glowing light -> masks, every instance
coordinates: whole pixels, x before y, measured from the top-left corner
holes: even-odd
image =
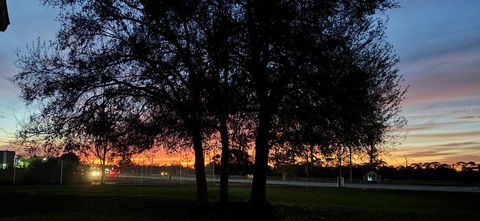
[[[91,171],[90,175],[93,177],[99,177],[101,175],[100,171],[94,170],[95,171]]]

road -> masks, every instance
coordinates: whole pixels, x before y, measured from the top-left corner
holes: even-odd
[[[345,188],[368,189],[377,189],[400,190],[427,191],[459,192],[465,192],[480,193],[480,186],[452,186],[430,185],[395,184],[371,183],[345,183]],[[195,177],[187,177],[171,176],[169,181],[169,176],[146,176],[142,178],[138,176],[134,176],[122,175],[121,178],[124,179],[135,180],[138,184],[139,180],[142,183],[149,183],[161,181],[193,182],[195,181]],[[285,185],[292,186],[315,187],[336,187],[336,183],[320,182],[296,181],[270,180],[266,180],[268,185]],[[229,183],[251,184],[253,180],[246,179],[230,178]],[[220,181],[216,178],[211,178],[207,178],[207,182],[217,182]]]
[[[378,189],[401,190],[428,191],[433,191],[456,192],[475,192],[480,193],[480,187],[476,186],[448,186],[426,185],[420,185],[398,184],[366,183],[346,183],[345,186],[346,188],[367,189]],[[267,181],[268,184],[273,185],[288,185],[295,186],[318,187],[336,187],[336,183],[324,183],[314,182],[292,181]]]

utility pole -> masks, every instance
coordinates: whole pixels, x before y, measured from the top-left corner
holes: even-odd
[[[144,167],[143,163],[144,165],[144,160],[142,160],[141,171],[141,184],[143,184],[144,178]]]
[[[14,162],[13,169],[13,176],[12,183],[15,184],[16,180],[16,167]]]
[[[183,167],[181,163],[180,164],[180,170],[179,168],[180,172],[180,183],[183,184],[182,168]]]
[[[63,183],[63,170],[64,164],[63,159],[59,162],[61,163],[60,166],[60,185],[64,184]]]
[[[212,166],[212,183],[215,184],[215,165],[214,160],[212,164],[211,162]]]
[[[405,153],[404,152],[405,164],[405,168],[407,172],[407,179],[409,180],[410,179],[408,165],[408,160]]]

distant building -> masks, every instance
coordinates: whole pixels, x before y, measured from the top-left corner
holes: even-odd
[[[14,166],[15,158],[15,152],[13,151],[0,151],[0,170],[4,170],[15,167]]]
[[[371,171],[369,172],[363,176],[363,181],[366,182],[380,182],[381,180],[381,176],[374,172],[375,171]]]
[[[0,0],[0,31],[5,31],[10,23],[9,20],[7,6],[6,0]]]

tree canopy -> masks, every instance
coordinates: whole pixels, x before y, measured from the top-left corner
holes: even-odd
[[[228,181],[229,146],[255,144],[254,176],[251,195],[252,204],[262,207],[266,202],[265,185],[271,146],[279,145],[288,148],[288,153],[295,153],[295,148],[304,144],[314,148],[327,148],[373,146],[384,141],[386,133],[391,126],[401,125],[400,105],[405,89],[401,84],[402,79],[395,67],[398,59],[384,36],[384,19],[377,14],[396,6],[395,1],[385,0],[305,0],[301,1],[245,0],[212,1],[208,0],[153,1],[148,0],[43,0],[44,3],[59,8],[62,25],[55,41],[48,44],[37,43],[25,54],[19,56],[20,71],[14,79],[22,90],[22,96],[29,103],[39,104],[41,112],[36,118],[56,129],[48,131],[60,135],[82,133],[106,139],[122,153],[131,146],[145,149],[155,145],[190,145],[194,149],[198,200],[201,206],[207,204],[207,191],[204,161],[204,143],[219,132],[222,148],[222,195],[226,196]]]

